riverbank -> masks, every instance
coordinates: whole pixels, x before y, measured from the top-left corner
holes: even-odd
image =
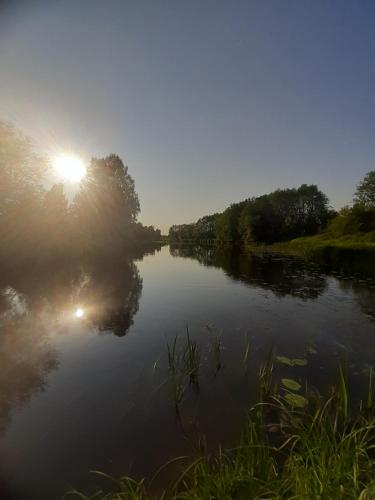
[[[115,490],[99,491],[93,496],[87,496],[77,492],[69,492],[74,496],[85,499],[93,498],[111,500],[129,499],[144,500],[153,498],[201,500],[210,498],[225,499],[241,499],[260,498],[277,499],[314,498],[339,499],[349,498],[367,500],[375,498],[375,463],[373,451],[375,444],[375,427],[372,382],[372,371],[369,377],[370,382],[367,397],[355,410],[351,406],[348,388],[343,370],[340,368],[338,385],[327,398],[322,398],[311,388],[306,387],[302,395],[301,385],[293,379],[282,379],[278,387],[272,377],[273,362],[269,361],[259,372],[260,402],[251,409],[238,446],[229,450],[218,449],[215,455],[202,454],[187,466],[181,467],[180,477],[158,497],[151,494],[150,489],[152,485],[126,477],[114,481],[109,477],[105,477]],[[184,457],[179,457],[170,463],[183,462]]]
[[[323,234],[310,237],[299,238],[285,242],[276,243],[268,247],[270,250],[289,254],[299,256],[330,268],[336,271],[362,275],[375,276],[375,232],[361,233],[335,238],[328,234]]]

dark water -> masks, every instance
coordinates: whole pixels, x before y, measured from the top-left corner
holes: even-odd
[[[305,359],[308,365],[301,367],[276,366],[276,375],[291,377],[327,392],[337,379],[337,366],[344,359],[348,366],[350,387],[354,397],[361,397],[366,390],[369,368],[375,365],[375,281],[356,277],[332,275],[294,259],[266,254],[243,255],[235,251],[215,251],[209,248],[163,248],[135,259],[103,260],[84,264],[62,264],[9,271],[1,275],[0,318],[0,498],[41,499],[59,498],[72,487],[89,490],[103,483],[88,471],[101,470],[116,476],[127,474],[149,477],[172,457],[195,454],[198,448],[215,449],[219,443],[230,445],[238,438],[247,410],[256,397],[256,374],[272,348],[280,355]],[[201,351],[199,389],[187,383],[177,419],[166,360],[166,345],[177,333],[182,343],[187,324]],[[212,339],[219,337],[222,345],[220,370],[213,353]],[[155,480],[155,490],[174,472],[167,467]],[[244,353],[250,345],[247,362]]]

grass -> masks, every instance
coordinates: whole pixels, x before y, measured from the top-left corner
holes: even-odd
[[[199,376],[200,360],[201,356],[199,347],[196,341],[192,340],[191,339],[188,327],[186,327],[186,341],[184,345],[179,345],[177,335],[171,344],[167,342],[167,362],[169,375],[169,379],[171,386],[171,397],[175,404],[176,414],[179,414],[179,405],[182,401],[186,388],[186,379],[189,379],[189,384],[193,384],[196,389],[199,389]]]
[[[183,353],[183,357],[185,364],[185,371],[189,378],[191,383],[198,386],[199,382],[200,353],[200,351],[197,342],[191,340],[188,327],[186,329],[186,345]]]
[[[348,499],[375,500],[375,427],[372,380],[373,375],[370,371],[367,398],[356,407],[352,408],[344,369],[340,368],[337,386],[326,399],[310,388],[305,388],[305,395],[298,394],[302,386],[284,378],[284,387],[279,388],[273,377],[274,357],[271,353],[259,372],[259,402],[250,411],[239,442],[236,447],[224,451],[219,448],[215,454],[203,454],[182,471],[179,479],[157,497],[151,495],[152,485],[126,477],[113,481],[114,488],[108,492],[100,491],[90,497],[78,492],[69,492],[81,499],[131,500],[158,499],[220,500],[277,499],[318,499],[325,500]],[[190,355],[196,359],[195,348],[190,344]]]
[[[208,332],[209,336],[210,352],[212,353],[214,360],[216,373],[218,373],[222,367],[222,359],[221,354],[223,349],[223,345],[219,334],[216,329],[207,324],[206,328]]]
[[[331,268],[340,272],[364,274],[367,276],[375,276],[375,232],[364,233],[360,233],[338,237],[334,237],[331,233],[326,232],[315,236],[298,238],[290,241],[273,244],[270,248],[276,251],[297,255],[316,262],[323,265],[327,265]]]

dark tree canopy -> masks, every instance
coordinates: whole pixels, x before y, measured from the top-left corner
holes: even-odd
[[[160,240],[160,231],[155,229],[151,226],[145,227],[136,220],[140,211],[139,199],[135,189],[135,182],[129,173],[128,168],[117,155],[112,154],[102,159],[93,159],[88,167],[87,174],[81,183],[80,191],[75,197],[72,210],[77,231],[77,239],[81,242],[81,246],[84,250],[101,249],[111,250],[120,249],[135,242]]]
[[[327,197],[314,185],[304,184],[297,188],[277,190],[269,194],[248,199],[239,203],[232,204],[223,213],[210,216],[211,229],[209,233],[202,231],[202,221],[208,218],[202,218],[195,224],[172,226],[169,234],[171,241],[178,241],[214,239],[220,242],[259,242],[270,243],[300,236],[313,235],[326,226],[332,212],[329,207]]]
[[[369,171],[357,187],[354,197],[355,204],[358,204],[368,208],[375,208],[375,171]]]

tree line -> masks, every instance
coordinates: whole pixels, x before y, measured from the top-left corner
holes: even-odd
[[[169,233],[169,240],[173,243],[200,241],[214,241],[218,243],[234,243],[245,244],[258,243],[271,244],[276,242],[285,241],[304,236],[311,236],[328,229],[335,237],[360,232],[366,232],[375,231],[375,172],[369,172],[358,186],[353,199],[353,207],[345,207],[337,212],[330,207],[328,197],[315,185],[302,184],[299,188],[278,189],[271,193],[247,199],[241,202],[231,204],[224,212],[203,217],[195,223],[171,226]]]
[[[30,257],[46,258],[69,257],[106,251],[112,252],[116,250],[120,252],[137,243],[156,241],[161,239],[160,230],[151,226],[145,227],[137,220],[140,210],[140,203],[133,179],[120,157],[112,154],[104,158],[93,158],[87,167],[87,172],[74,199],[70,203],[65,193],[63,185],[59,183],[47,188],[47,178],[52,168],[48,160],[37,155],[31,141],[9,124],[0,122],[0,258],[2,262],[6,261],[15,262],[19,259]]]

